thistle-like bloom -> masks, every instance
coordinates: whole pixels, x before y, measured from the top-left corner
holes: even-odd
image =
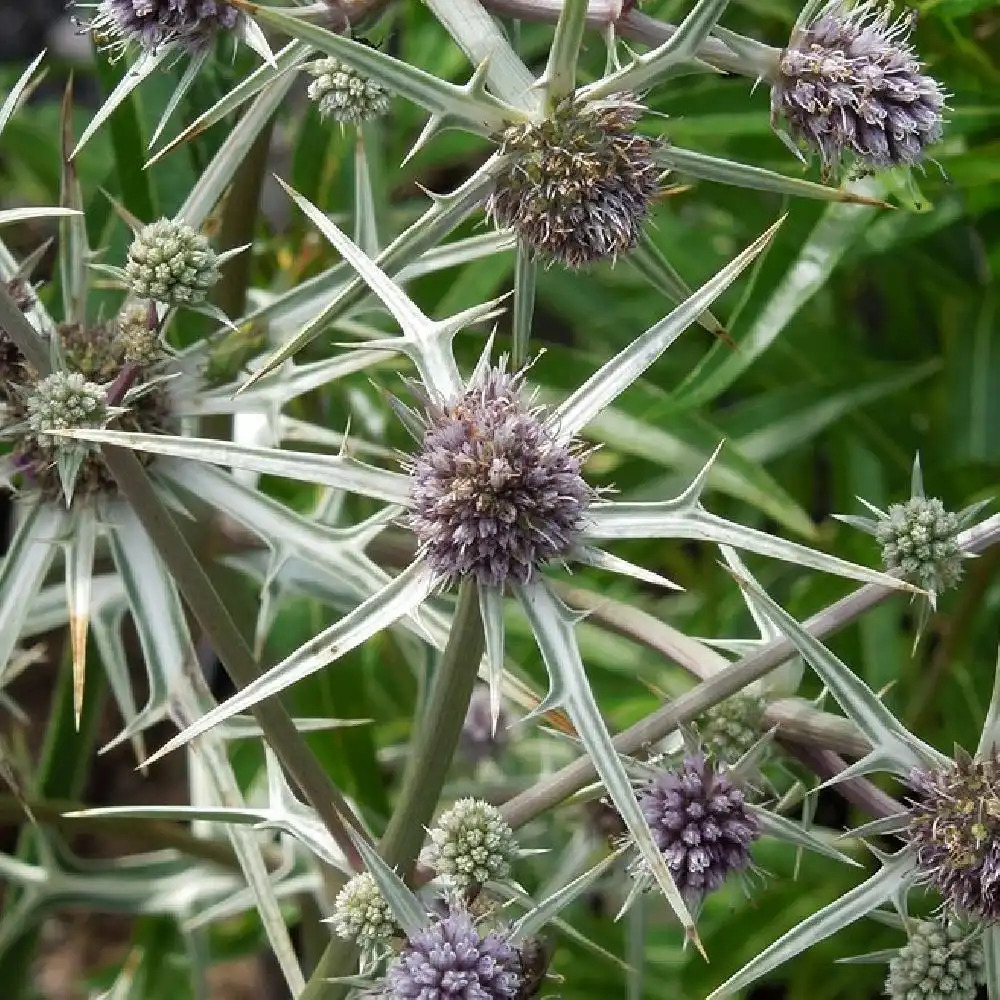
[[[368,77],[334,57],[328,57],[306,64],[305,69],[316,78],[308,86],[307,93],[309,98],[318,103],[320,117],[331,117],[341,125],[357,125],[385,114],[389,107],[391,91],[379,82]]]
[[[470,915],[460,910],[455,910],[426,929],[410,936],[405,949],[389,968],[387,975],[388,993],[396,1000],[515,1000],[523,982],[519,953],[500,936],[490,933],[484,937],[477,930]]]
[[[412,511],[408,520],[418,540],[423,558],[441,579],[472,576],[482,583],[501,588],[507,580],[528,583],[543,564],[568,556],[582,529],[584,509],[593,495],[580,474],[583,455],[573,447],[560,443],[535,410],[525,405],[518,396],[523,377],[495,367],[453,403],[428,405],[422,448],[410,465]]]
[[[638,792],[638,800],[657,844],[664,857],[679,890],[689,898],[696,899],[718,888],[730,873],[746,869],[750,862],[749,847],[759,835],[759,823],[746,804],[743,793],[709,760],[699,753],[685,758],[678,768],[660,773]]]
[[[493,880],[504,880],[509,874],[511,861],[515,855],[517,846],[513,831],[497,808],[487,802],[470,797],[458,801],[440,817],[437,824],[430,832],[430,844],[426,854],[426,863],[451,887],[460,892]]]
[[[825,174],[835,173],[845,157],[853,157],[862,173],[921,163],[926,147],[940,140],[946,93],[936,80],[921,72],[921,64],[908,40],[914,21],[908,13],[891,22],[891,4],[882,0],[830,0],[813,21],[796,31],[780,58],[771,97],[772,118],[784,117],[792,137],[820,154]]]
[[[137,44],[147,51],[152,51],[166,44],[178,42],[189,50],[198,50],[210,43],[219,31],[230,31],[236,27],[238,11],[223,0],[100,0],[95,16],[89,26],[95,37],[115,45]]]
[[[978,985],[985,982],[984,956],[981,939],[957,922],[936,919],[916,922],[909,930],[909,939],[890,962],[884,993],[893,1000],[975,1000]]]
[[[740,693],[719,703],[708,710],[697,724],[698,734],[707,755],[722,763],[734,765],[761,737],[765,703],[762,697]]]
[[[38,382],[26,403],[27,423],[40,447],[55,450],[66,448],[77,450],[81,447],[78,442],[52,435],[49,431],[88,426],[102,426],[106,418],[105,391],[100,385],[90,382],[79,372],[56,371]]]
[[[332,919],[337,934],[342,938],[356,943],[363,948],[369,948],[392,937],[397,932],[397,926],[391,910],[370,872],[362,872],[353,876],[337,894],[334,905]]]
[[[887,517],[876,522],[875,537],[882,547],[882,555],[886,568],[891,571],[899,571],[903,577],[935,594],[954,587],[962,576],[962,557],[957,541],[957,536],[963,525],[961,516],[946,510],[939,499],[915,496],[903,503],[890,505]]]
[[[653,159],[659,141],[634,132],[644,107],[622,97],[581,105],[569,99],[560,104],[547,121],[512,124],[498,138],[501,153],[509,159],[498,176],[486,212],[500,227],[514,227],[523,242],[542,258],[576,268],[601,259],[612,258],[635,247],[658,187],[661,171]]]
[[[475,764],[487,758],[499,759],[508,745],[507,718],[502,706],[498,715],[495,728],[492,720],[489,687],[481,684],[474,689],[459,738],[458,753],[470,763]]]
[[[173,305],[198,305],[206,299],[208,292],[219,279],[218,259],[205,237],[186,224],[163,218],[142,228],[129,247],[124,273],[130,291],[137,297]]]
[[[916,850],[917,871],[923,879],[937,889],[947,904],[956,910],[989,923],[1000,921],[1000,759],[995,754],[976,761],[963,751],[959,751],[953,764],[943,769],[914,772],[910,781],[922,797],[911,803],[907,831],[909,842]]]

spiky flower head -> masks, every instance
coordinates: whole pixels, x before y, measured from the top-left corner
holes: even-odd
[[[329,57],[313,61],[304,67],[315,78],[307,88],[308,97],[317,103],[321,118],[331,117],[341,125],[356,125],[384,115],[389,108],[391,91],[383,85],[335,58]]]
[[[638,802],[678,889],[689,899],[696,899],[720,887],[730,872],[745,870],[750,862],[750,846],[759,835],[759,823],[747,805],[742,791],[710,760],[700,753],[688,755],[676,769],[661,772],[637,793]]]
[[[220,31],[232,31],[235,27],[239,16],[236,9],[223,0],[101,0],[89,27],[98,41],[106,41],[113,46],[126,46],[133,43],[148,51],[153,51],[164,45],[176,42],[193,52],[209,44]]]
[[[890,961],[884,993],[893,1000],[975,1000],[978,985],[985,981],[984,954],[980,938],[956,921],[936,919],[916,921],[908,929],[908,941]]]
[[[874,535],[882,547],[882,556],[887,569],[900,572],[903,577],[936,595],[956,585],[962,574],[962,559],[957,537],[962,525],[961,516],[946,510],[939,499],[915,496],[905,502],[891,505],[886,518],[877,520]]]
[[[354,875],[343,887],[337,895],[334,904],[332,919],[336,932],[341,938],[354,942],[362,948],[369,948],[392,937],[397,931],[397,925],[390,908],[372,875],[366,871]]]
[[[910,804],[907,831],[908,840],[916,852],[917,871],[922,878],[936,889],[951,908],[989,923],[1000,921],[1000,760],[995,753],[974,761],[966,752],[959,750],[953,763],[941,769],[918,771],[911,776],[911,783],[921,796]]]
[[[502,366],[489,369],[453,403],[428,403],[422,448],[410,465],[411,493],[410,525],[415,532],[423,558],[443,580],[470,576],[484,584],[500,587],[509,579],[526,584],[542,565],[569,554],[582,529],[583,512],[592,495],[580,474],[583,456],[574,445],[560,442],[536,409],[529,408],[518,396],[524,376],[508,374]]]
[[[458,753],[472,765],[488,758],[498,759],[506,750],[509,739],[507,728],[507,717],[502,704],[494,727],[492,716],[489,687],[480,683],[473,691],[459,738]]]
[[[124,270],[129,289],[138,298],[150,299],[172,305],[197,305],[205,300],[208,292],[219,279],[218,259],[205,237],[186,224],[163,218],[142,228],[130,245]]]
[[[510,872],[510,863],[516,853],[517,846],[513,831],[497,808],[487,802],[471,798],[465,798],[458,801],[440,817],[436,825],[429,833],[430,843],[425,856],[426,862],[450,887],[460,892],[493,880],[504,880]]]
[[[396,1000],[516,1000],[523,981],[519,953],[498,934],[481,935],[469,914],[462,910],[454,910],[427,928],[409,937],[406,947],[389,968],[387,974],[388,993]]]
[[[825,174],[834,173],[845,158],[854,160],[862,174],[921,163],[926,147],[940,140],[946,95],[939,82],[921,72],[921,64],[908,40],[915,20],[907,13],[893,22],[889,0],[829,0],[815,18],[797,30],[781,55],[771,97],[772,117],[784,117],[792,137],[820,154]]]
[[[722,763],[734,764],[761,738],[765,705],[763,697],[743,693],[739,693],[709,708],[696,725],[700,741],[707,755]]]
[[[624,95],[584,105],[567,98],[546,121],[511,124],[497,137],[501,154],[507,158],[488,203],[487,213],[500,227],[514,227],[522,241],[541,258],[575,268],[624,253],[635,246],[659,185],[661,170],[653,160],[659,141],[636,133],[634,128],[645,109]]]
[[[160,360],[165,355],[156,327],[156,313],[148,304],[130,303],[123,308],[117,319],[117,330],[119,346],[124,363],[142,366],[148,366]]]
[[[39,381],[27,401],[27,423],[40,447],[56,450],[81,447],[76,441],[52,435],[50,431],[81,427],[102,427],[108,413],[105,401],[105,391],[100,385],[90,382],[79,372],[56,371]]]

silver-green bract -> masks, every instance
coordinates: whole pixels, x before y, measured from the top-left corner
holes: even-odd
[[[538,711],[565,708],[650,869],[690,931],[694,926],[649,832],[624,769],[612,747],[584,669],[575,634],[575,616],[556,596],[541,573],[514,586],[549,671],[550,691]],[[684,538],[727,544],[809,567],[867,581],[897,583],[891,578],[712,515],[700,503],[711,460],[688,489],[674,499],[652,503],[618,503],[601,500],[590,505],[576,546],[562,555],[664,586],[670,582],[605,551],[606,542],[627,538]],[[424,315],[406,293],[310,202],[288,188],[291,198],[357,271],[397,321],[400,334],[368,345],[403,354],[414,364],[428,399],[454,404],[490,370],[489,348],[467,380],[461,375],[452,350],[452,340],[463,327],[496,314],[498,303],[488,302],[437,322]],[[221,706],[209,712],[159,751],[158,757],[332,663],[382,629],[418,610],[439,583],[438,573],[421,558],[356,608]],[[344,454],[334,457],[236,445],[216,441],[126,434],[118,431],[78,432],[80,438],[119,444],[153,453],[254,470],[345,489],[391,503],[402,511],[412,506],[412,482],[406,475],[370,466]],[[774,236],[774,226],[677,308],[642,334],[543,416],[555,442],[569,442],[631,385],[731,283]],[[495,584],[478,583],[491,683],[496,692],[502,674],[504,649],[503,593]]]
[[[939,831],[945,837],[945,813],[935,814],[935,798],[926,792],[937,787],[938,776],[950,776],[962,771],[975,775],[991,772],[1000,728],[1000,663],[998,659],[994,692],[973,757],[959,753],[955,762],[910,733],[856,674],[774,602],[746,572],[736,577],[748,599],[782,631],[870,743],[870,752],[838,775],[836,781],[881,770],[915,784],[912,807],[901,801],[898,815],[886,817],[870,825],[871,834],[896,832],[904,838],[904,846],[893,855],[879,855],[882,864],[873,876],[843,896],[812,914],[755,957],[711,994],[710,1000],[731,996],[802,952],[887,903],[895,904],[905,916],[908,890],[927,883],[936,886],[938,875],[946,876],[939,863],[947,852],[945,841],[933,858],[924,851],[930,840],[921,831]],[[991,820],[977,837],[975,808],[966,810],[971,823],[963,841],[967,849],[954,858],[956,876],[962,871],[980,871],[997,847]],[[997,963],[987,962],[988,985],[992,996],[1000,989]],[[948,892],[944,901],[950,905],[968,905],[959,892]],[[995,928],[986,930],[987,948],[995,948]],[[967,802],[986,803],[980,794],[970,789]],[[972,530],[959,537],[960,547],[968,543]],[[984,914],[981,909],[965,914],[974,919]],[[939,803],[950,802],[946,788]],[[920,774],[929,776],[923,783],[915,777]],[[988,889],[984,882],[976,892]]]

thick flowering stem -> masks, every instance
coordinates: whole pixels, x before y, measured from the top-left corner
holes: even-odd
[[[458,601],[447,644],[435,674],[419,728],[410,751],[399,800],[380,844],[380,852],[388,864],[409,870],[416,858],[424,838],[424,830],[429,825],[456,748],[477,676],[485,645],[476,584],[468,579],[460,585]]]

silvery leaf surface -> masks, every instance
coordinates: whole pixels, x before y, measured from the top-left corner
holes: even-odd
[[[518,594],[545,662],[550,682],[549,692],[539,709],[561,707],[565,710],[615,806],[625,822],[639,852],[683,927],[687,938],[698,940],[694,921],[651,834],[648,824],[638,804],[631,782],[603,721],[583,665],[575,635],[576,617],[551,592],[544,581],[518,586]]]
[[[807,917],[748,963],[710,994],[707,1000],[722,1000],[743,990],[751,984],[793,958],[864,916],[897,894],[912,876],[914,861],[907,852],[901,852],[887,860],[877,872],[859,886]]]

